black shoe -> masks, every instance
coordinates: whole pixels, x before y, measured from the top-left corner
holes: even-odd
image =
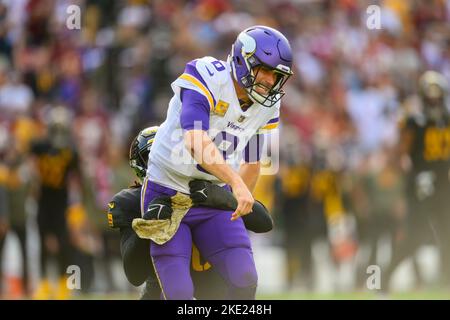
[[[139,300],[159,300],[161,296],[161,290],[157,281],[153,279],[146,279],[145,284],[140,296]]]

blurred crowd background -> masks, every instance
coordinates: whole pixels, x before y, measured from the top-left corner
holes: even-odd
[[[172,93],[170,84],[183,70],[188,61],[208,54],[224,61],[238,33],[251,25],[262,24],[277,28],[290,39],[294,54],[295,76],[288,82],[282,104],[280,131],[280,169],[277,175],[261,177],[255,197],[265,203],[274,217],[275,229],[267,235],[257,235],[256,249],[264,253],[264,246],[281,248],[282,290],[314,290],[318,278],[315,251],[325,251],[334,269],[351,264],[352,278],[344,290],[365,289],[368,264],[388,265],[394,242],[405,234],[404,225],[411,213],[407,205],[405,160],[398,155],[400,124],[407,113],[418,108],[418,79],[425,70],[437,70],[450,80],[450,0],[392,0],[376,1],[340,0],[266,0],[262,1],[188,0],[0,0],[0,257],[7,235],[14,234],[20,245],[14,247],[22,262],[18,270],[39,270],[33,281],[27,281],[29,272],[0,273],[0,297],[9,298],[39,296],[46,283],[45,265],[55,260],[62,266],[54,273],[62,278],[53,283],[57,297],[68,297],[61,283],[67,263],[80,265],[83,273],[82,291],[119,291],[117,275],[111,267],[121,261],[117,231],[107,228],[106,205],[113,194],[133,182],[134,176],[128,165],[128,148],[131,140],[142,128],[163,122]],[[38,212],[62,205],[67,197],[64,219],[49,214],[45,217],[58,233],[39,227]],[[72,31],[66,27],[67,9],[72,3],[81,7],[81,29]],[[381,8],[381,29],[369,29],[367,7],[374,4]],[[63,146],[71,151],[57,160],[48,158],[52,144]],[[42,204],[49,185],[61,191]],[[30,241],[30,234],[42,235],[40,241]],[[68,131],[71,136],[70,144],[63,140]],[[422,245],[433,245],[432,237]],[[316,243],[325,243],[326,248],[317,247]],[[0,268],[8,263],[0,258]],[[337,284],[331,290],[343,290]]]

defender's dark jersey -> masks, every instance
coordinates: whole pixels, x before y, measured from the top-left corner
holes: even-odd
[[[130,188],[122,190],[116,194],[108,204],[108,222],[110,227],[117,228],[121,228],[130,227],[133,219],[141,217],[140,212],[140,201],[141,189],[139,185],[137,185]]]
[[[449,173],[450,165],[450,121],[448,117],[443,118],[439,123],[429,120],[424,117],[412,117],[407,120],[406,128],[412,136],[412,144],[409,153],[412,163],[412,167],[408,179],[408,187],[417,200],[421,201],[426,199],[440,197],[447,198],[450,193]]]
[[[122,190],[114,196],[108,204],[108,212],[107,210],[108,223],[111,228],[120,228],[120,251],[122,256],[124,272],[129,282],[137,287],[149,278],[156,282],[156,276],[152,264],[150,254],[150,240],[139,238],[132,228],[132,220],[136,218],[140,218],[140,197],[141,189],[139,185]]]

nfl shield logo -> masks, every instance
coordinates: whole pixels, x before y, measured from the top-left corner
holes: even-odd
[[[245,116],[240,116],[238,120],[239,123],[240,121],[240,123],[244,121],[246,118]]]

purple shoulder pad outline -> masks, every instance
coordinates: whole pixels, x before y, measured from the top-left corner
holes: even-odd
[[[181,127],[185,130],[190,130],[194,129],[196,123],[201,123],[201,128],[205,131],[209,130],[209,125],[210,109],[209,104],[206,97],[194,90],[186,89],[181,89],[181,97],[182,105],[180,119]]]
[[[193,60],[188,63],[187,64],[185,68],[184,73],[188,74],[194,77],[204,85],[211,95],[213,99],[213,103],[215,107],[216,104],[216,101],[214,96],[213,94],[206,83],[203,78],[200,74],[197,69],[197,60]]]

